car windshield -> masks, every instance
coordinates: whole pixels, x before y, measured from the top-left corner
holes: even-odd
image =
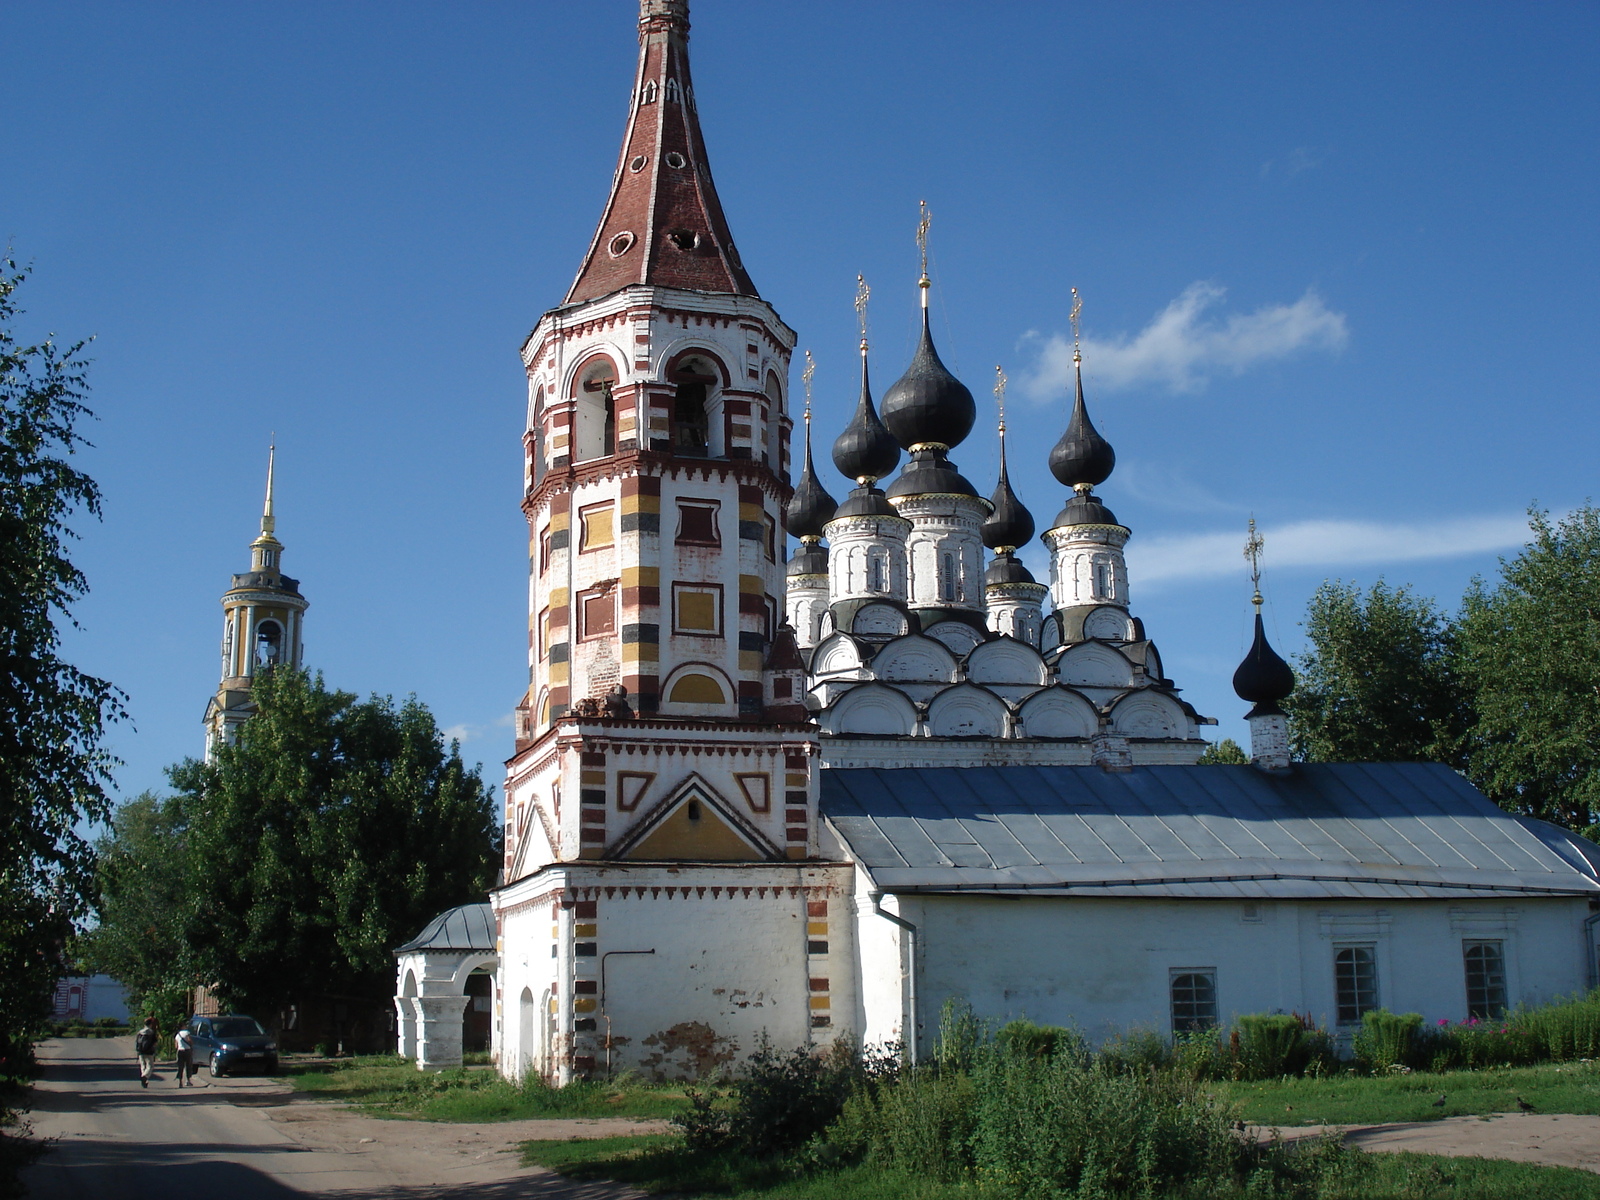
[[[227,1017],[214,1019],[212,1026],[214,1036],[223,1037],[262,1036],[265,1032],[255,1019],[248,1017]]]

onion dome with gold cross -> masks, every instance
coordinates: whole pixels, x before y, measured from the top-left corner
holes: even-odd
[[[787,531],[802,542],[801,548],[791,559],[786,573],[790,576],[827,573],[828,551],[821,543],[824,527],[833,517],[839,504],[821,484],[814,469],[811,439],[811,411],[810,388],[814,367],[808,350],[803,378],[806,391],[804,449],[801,475],[785,511]]]
[[[1233,676],[1233,686],[1237,695],[1254,706],[1247,717],[1282,715],[1280,703],[1293,692],[1295,684],[1294,672],[1271,646],[1265,632],[1262,614],[1263,598],[1260,589],[1259,555],[1263,544],[1252,516],[1250,523],[1250,535],[1245,548],[1246,557],[1250,560],[1253,589],[1254,621],[1254,636],[1252,644]]]
[[[993,510],[982,526],[981,534],[984,545],[997,553],[985,573],[985,583],[990,585],[1003,583],[1034,582],[1032,575],[1015,556],[1014,550],[1031,542],[1036,526],[1033,516],[1016,495],[1009,481],[1006,453],[1006,427],[1004,415],[1004,392],[1006,379],[1002,370],[997,366],[996,395],[1001,408],[998,426],[999,448],[999,469],[997,485],[990,499]]]
[[[1075,402],[1067,428],[1050,453],[1048,463],[1051,472],[1059,482],[1074,489],[1074,495],[1056,519],[1054,527],[1083,524],[1118,525],[1115,515],[1094,496],[1092,489],[1112,475],[1116,459],[1113,447],[1095,428],[1087,412],[1082,379],[1081,352],[1074,346]],[[1081,305],[1074,290],[1073,322],[1075,326]]]

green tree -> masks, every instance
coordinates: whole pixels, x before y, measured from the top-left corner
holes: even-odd
[[[86,579],[68,558],[69,520],[80,509],[98,517],[101,497],[95,482],[68,461],[85,443],[77,424],[93,416],[83,403],[87,388],[81,342],[62,350],[50,340],[28,346],[17,339],[15,292],[29,274],[7,256],[0,263],[0,665],[0,957],[0,1058],[12,1063],[26,1057],[33,1033],[46,1013],[65,938],[85,911],[93,890],[93,850],[77,830],[81,822],[104,819],[109,810],[106,788],[114,761],[101,744],[106,725],[124,716],[121,694],[112,685],[76,669],[60,657],[59,622],[71,622],[71,605],[87,592]]]
[[[1557,522],[1538,509],[1529,512],[1533,539],[1515,559],[1501,562],[1501,580],[1493,589],[1476,579],[1465,597],[1459,629],[1459,668],[1470,689],[1477,720],[1470,746],[1468,770],[1475,783],[1506,808],[1578,829],[1592,827],[1600,817],[1600,511],[1588,504]]]
[[[393,950],[442,909],[483,899],[495,879],[500,853],[495,807],[477,769],[465,767],[454,744],[447,746],[430,712],[412,697],[397,708],[390,699],[374,697],[361,704],[349,693],[326,690],[321,678],[282,668],[257,676],[252,694],[259,711],[242,727],[237,745],[220,747],[212,763],[189,760],[169,771],[186,817],[191,886],[187,938],[196,969],[235,1002],[271,1020],[290,997],[307,992],[380,998],[392,993]]]
[[[1364,596],[1352,583],[1326,581],[1311,598],[1304,624],[1310,645],[1297,659],[1297,688],[1283,705],[1291,720],[1291,741],[1297,758],[1330,762],[1425,761],[1462,765],[1465,734],[1472,718],[1466,690],[1455,669],[1453,625],[1430,598],[1415,595],[1409,587],[1392,588],[1380,579]]]
[[[1208,744],[1208,748],[1197,761],[1197,765],[1248,765],[1251,761],[1249,756],[1233,738],[1223,738],[1220,742]]]
[[[186,937],[192,888],[186,817],[182,801],[146,792],[118,807],[109,832],[98,841],[99,924],[80,939],[79,948],[88,968],[112,975],[128,989],[131,1012],[158,1015],[165,1030],[185,1015],[188,989],[205,981],[196,974]]]

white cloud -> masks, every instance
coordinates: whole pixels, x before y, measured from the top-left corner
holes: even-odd
[[[1085,337],[1082,344],[1086,374],[1107,391],[1152,383],[1180,393],[1202,390],[1213,374],[1240,374],[1255,365],[1310,350],[1337,351],[1348,342],[1346,316],[1328,309],[1313,288],[1292,304],[1266,305],[1250,313],[1229,315],[1225,320],[1206,319],[1206,311],[1222,301],[1226,289],[1202,280],[1190,285],[1143,329],[1133,336],[1119,335],[1106,340]],[[1043,341],[1035,368],[1022,380],[1025,393],[1039,399],[1057,396],[1072,378],[1072,344],[1068,337],[1056,333]]]
[[[1527,517],[1506,515],[1450,519],[1430,524],[1400,525],[1338,520],[1315,520],[1261,529],[1266,542],[1264,563],[1272,568],[1312,568],[1323,570],[1454,557],[1513,549],[1525,543],[1529,534]],[[1245,574],[1242,530],[1161,538],[1129,544],[1130,573],[1138,583]]]
[[[515,711],[507,713],[487,724],[457,723],[441,730],[442,737],[447,745],[453,740],[465,744],[513,728],[515,721]]]

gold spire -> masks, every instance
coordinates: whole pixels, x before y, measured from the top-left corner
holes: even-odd
[[[812,382],[815,371],[815,364],[811,353],[808,348],[804,353],[806,365],[801,375],[805,396],[803,415],[808,434],[811,421],[812,399]]]
[[[264,507],[261,523],[261,533],[263,537],[271,537],[275,530],[274,501],[275,434],[274,432],[269,443],[269,460]]]
[[[1257,529],[1253,513],[1249,520],[1247,540],[1244,547],[1244,555],[1251,565],[1251,576],[1253,588],[1252,602],[1259,613],[1264,600],[1259,590],[1260,572],[1259,558],[1264,546],[1264,540]]]
[[[916,236],[920,259],[920,276],[918,284],[921,296],[921,305],[925,310],[928,306],[928,290],[931,285],[928,273],[927,239],[931,223],[931,212],[926,201],[919,201],[920,215]]]
[[[868,303],[871,291],[870,287],[866,282],[863,275],[858,273],[858,284],[854,304],[857,315],[860,332],[860,348],[864,355],[868,348]]]

